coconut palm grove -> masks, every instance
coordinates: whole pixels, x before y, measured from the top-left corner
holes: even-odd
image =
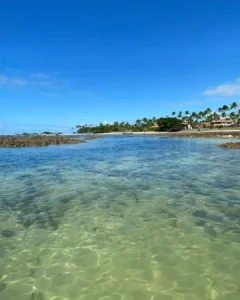
[[[219,123],[213,121],[232,121],[228,122],[228,126],[238,127],[239,123],[240,111],[238,102],[234,102],[229,105],[224,105],[221,107],[219,107],[217,111],[212,111],[212,109],[208,108],[203,111],[195,112],[191,112],[187,110],[185,112],[181,111],[177,112],[173,111],[170,116],[155,118],[157,117],[137,119],[135,122],[122,122],[116,121],[110,124],[110,123],[105,124],[101,123],[98,125],[91,125],[87,124],[83,125],[76,125],[77,133],[86,133],[91,132],[98,133],[119,132],[129,130],[138,132],[139,131],[178,131],[183,129],[183,125],[188,124],[193,128],[200,126],[204,128],[221,128],[225,126],[220,122]]]

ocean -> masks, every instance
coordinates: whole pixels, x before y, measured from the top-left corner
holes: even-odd
[[[39,147],[0,149],[0,300],[176,300],[240,300],[240,151],[218,148],[219,144],[226,140],[220,139],[208,139],[174,138],[151,136],[109,136],[85,144]]]

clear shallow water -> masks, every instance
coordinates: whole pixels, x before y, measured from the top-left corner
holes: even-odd
[[[104,139],[92,141],[86,144],[48,147],[44,148],[0,149],[0,300],[48,300],[79,299],[96,300],[169,300],[240,299],[240,151],[221,149],[216,146],[224,140],[196,139],[177,139],[153,137],[108,137]]]

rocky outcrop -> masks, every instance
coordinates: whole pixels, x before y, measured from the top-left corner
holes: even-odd
[[[234,149],[240,149],[240,142],[228,142],[230,143],[225,143],[220,145],[221,148]]]
[[[179,137],[198,138],[239,138],[240,136],[240,130],[225,131],[225,130],[220,131],[219,129],[218,131],[210,130],[208,131],[206,130],[198,132],[199,131],[183,131],[176,133],[170,134],[168,135],[174,137]]]
[[[4,137],[0,138],[0,147],[18,147],[35,146],[33,147],[40,146],[56,145],[65,144],[76,144],[83,143],[86,141],[84,140],[76,139],[72,138],[56,137]]]
[[[67,137],[55,136],[48,137],[50,136],[27,137],[14,137],[8,136],[4,137],[0,137],[0,147],[25,147],[30,146],[34,147],[41,146],[58,145],[65,144],[77,144],[84,143],[88,140],[91,140],[99,138],[104,138],[104,136],[100,136],[92,135],[91,136],[87,136],[83,139]]]

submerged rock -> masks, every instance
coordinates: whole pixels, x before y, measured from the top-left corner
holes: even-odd
[[[204,227],[206,223],[206,220],[200,219],[202,220],[199,220],[195,221],[196,226]]]
[[[10,238],[16,235],[16,232],[13,230],[5,229],[7,230],[2,230],[1,233],[3,237]]]
[[[178,226],[177,219],[172,219],[170,223],[170,224],[173,228],[177,228]]]
[[[193,211],[192,216],[202,218],[206,218],[208,214],[207,213],[206,211],[202,210],[198,210],[194,212]]]
[[[36,300],[37,299],[37,295],[34,291],[32,294],[31,292],[30,300]]]
[[[106,138],[102,135],[88,135],[90,136],[86,136],[84,140],[93,140],[99,138]]]
[[[22,223],[24,227],[28,229],[29,227],[35,223],[35,218],[31,216],[32,217],[28,217],[22,222],[24,223]]]
[[[50,227],[54,230],[57,230],[59,226],[59,224],[60,222],[52,218],[49,218],[48,223]]]
[[[7,284],[3,282],[1,283],[0,284],[0,292],[4,290],[7,286]]]
[[[30,300],[44,300],[45,298],[43,293],[41,292],[38,293],[34,292],[33,292],[30,297]]]
[[[217,236],[217,232],[216,231],[213,227],[209,226],[205,226],[207,227],[204,227],[204,231],[212,237],[216,237]]]

